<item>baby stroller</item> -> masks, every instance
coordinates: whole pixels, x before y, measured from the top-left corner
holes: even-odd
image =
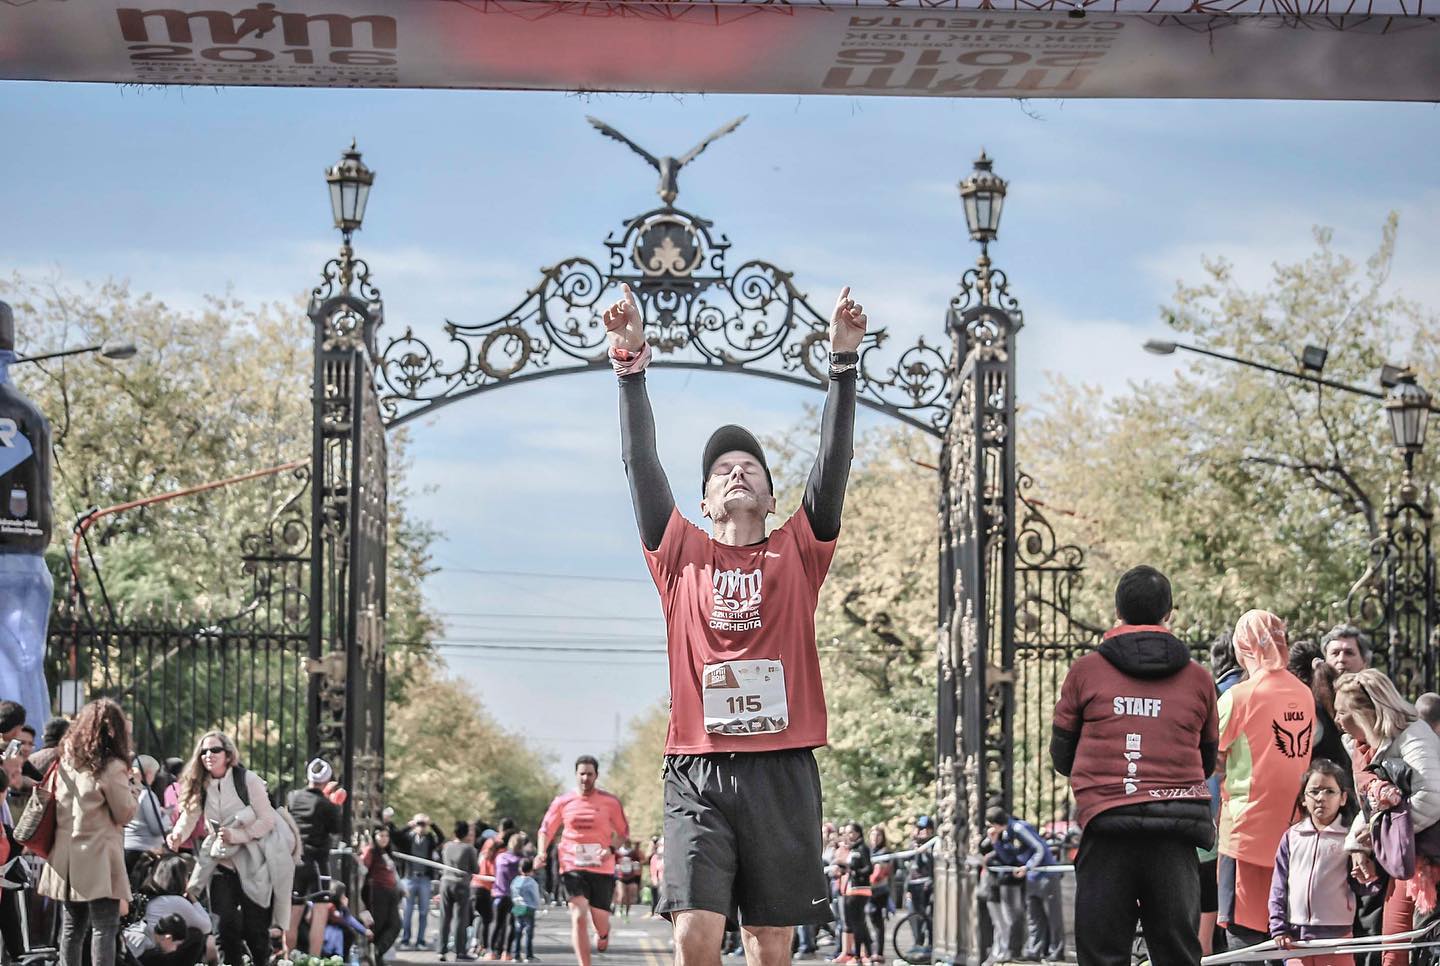
[[[29,853],[15,855],[0,867],[0,888],[5,894],[5,902],[16,903],[22,948],[7,951],[7,957],[19,966],[48,966],[59,961],[58,941],[60,921],[58,904],[38,894],[34,888],[44,861]]]

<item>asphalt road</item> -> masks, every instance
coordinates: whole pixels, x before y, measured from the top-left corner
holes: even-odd
[[[612,918],[609,950],[602,954],[594,952],[594,933],[591,929],[592,966],[667,966],[673,959],[670,943],[671,929],[664,919],[649,917],[648,909],[636,906],[629,921],[618,915]],[[575,957],[570,945],[570,920],[567,908],[551,906],[537,913],[534,950],[537,960],[545,966],[574,966]],[[439,962],[437,950],[396,950],[397,962],[411,966],[430,966]],[[427,940],[434,946],[439,934],[439,914],[432,914],[427,931]]]

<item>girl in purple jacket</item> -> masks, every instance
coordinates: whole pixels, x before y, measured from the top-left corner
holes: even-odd
[[[1288,830],[1278,846],[1269,900],[1269,933],[1280,949],[1292,949],[1297,941],[1350,937],[1356,908],[1356,886],[1352,884],[1345,840],[1354,809],[1344,788],[1344,770],[1327,759],[1315,759],[1303,777],[1298,807],[1307,816]],[[1289,964],[1305,963],[1309,966],[1353,966],[1353,956],[1345,954],[1286,959]]]

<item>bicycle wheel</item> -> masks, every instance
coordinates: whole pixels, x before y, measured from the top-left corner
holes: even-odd
[[[921,946],[916,944],[914,933],[909,928],[911,921],[919,917],[917,924],[923,926],[928,924],[928,917],[921,913],[911,911],[899,917],[893,925],[891,938],[892,942],[891,948],[895,959],[913,966],[928,966],[932,958],[932,949],[928,946]],[[928,933],[928,928],[923,931]]]

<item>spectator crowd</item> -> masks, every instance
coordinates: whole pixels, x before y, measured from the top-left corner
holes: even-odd
[[[1262,943],[1265,956],[1326,966],[1402,966],[1412,960],[1406,947],[1349,953],[1363,937],[1402,935],[1435,922],[1440,869],[1440,694],[1405,695],[1409,684],[1371,667],[1372,645],[1360,628],[1339,624],[1318,640],[1290,640],[1283,620],[1262,610],[1249,611],[1212,647],[1208,672],[1169,630],[1172,602],[1165,576],[1144,566],[1126,574],[1116,591],[1117,624],[1069,669],[1054,710],[1051,758],[1072,784],[1074,810],[1041,828],[989,802],[979,856],[986,963],[1066,958],[1065,876],[1074,873],[1074,951],[1082,965],[1129,963],[1137,938],[1159,966]],[[62,966],[193,966],[198,962],[263,963],[306,955],[393,959],[395,950],[435,950],[439,960],[534,962],[535,917],[551,906],[570,905],[576,960],[589,966],[590,929],[604,952],[612,913],[626,919],[663,910],[665,840],[633,838],[618,799],[597,788],[598,762],[585,755],[576,763],[577,789],[559,797],[532,831],[510,819],[454,818],[442,829],[423,812],[398,825],[390,808],[375,828],[358,830],[359,855],[341,840],[346,792],[329,761],[309,761],[303,786],[281,796],[248,768],[228,734],[208,731],[185,759],[134,754],[128,718],[118,703],[102,698],[35,731],[19,703],[1,700],[0,949],[6,962],[47,946]],[[888,954],[919,962],[930,956],[935,821],[923,815],[885,825],[825,823],[821,830],[833,925],[797,925],[791,947],[798,958],[818,956],[826,940],[834,963],[876,965],[902,940],[892,918],[909,914],[905,947]],[[743,955],[741,934],[725,932],[721,953]]]
[[[398,950],[432,950],[443,960],[533,961],[536,913],[574,899],[563,871],[560,802],[533,835],[512,820],[454,819],[443,830],[423,812],[399,825],[388,807],[379,826],[363,831],[358,857],[340,839],[345,791],[327,760],[311,760],[303,787],[281,796],[245,765],[232,737],[216,730],[202,735],[187,758],[159,759],[133,750],[129,719],[119,704],[103,698],[85,705],[74,718],[52,717],[38,735],[21,704],[0,700],[4,832],[0,839],[0,954],[7,963],[38,953],[68,966],[189,966],[199,963],[267,963],[309,955],[355,958],[362,936],[375,963],[393,960]],[[879,963],[885,955],[887,923],[897,910],[916,909],[909,931],[913,947],[929,949],[933,821],[922,815],[909,824],[905,849],[891,847],[885,828],[827,823],[822,830],[835,919],[834,926],[795,930],[796,955],[817,957],[828,940],[831,959],[844,963]],[[664,840],[657,834],[643,842],[630,838],[616,799],[619,832],[610,848],[613,873],[601,878],[607,914],[656,916],[664,874]],[[338,863],[357,860],[361,891],[352,904]],[[592,790],[597,763],[586,755],[577,766],[582,791]],[[726,933],[724,952],[740,955],[739,931]]]
[[[1420,694],[1413,703],[1402,693],[1418,675],[1412,667],[1395,680],[1372,666],[1371,643],[1358,627],[1341,624],[1316,641],[1290,641],[1284,620],[1264,610],[1249,610],[1213,648],[1208,675],[1168,628],[1173,608],[1169,581],[1152,567],[1137,567],[1123,576],[1116,590],[1116,623],[1096,650],[1071,665],[1055,708],[1051,753],[1057,770],[1070,777],[1080,834],[1075,864],[1075,940],[1080,963],[1129,963],[1138,926],[1152,963],[1197,963],[1203,955],[1255,946],[1255,958],[1338,966],[1352,966],[1357,957],[1380,966],[1430,961],[1431,952],[1414,932],[1435,923],[1440,864],[1440,694]],[[1030,953],[1047,958],[1032,919]],[[990,958],[1006,958],[997,944]]]

